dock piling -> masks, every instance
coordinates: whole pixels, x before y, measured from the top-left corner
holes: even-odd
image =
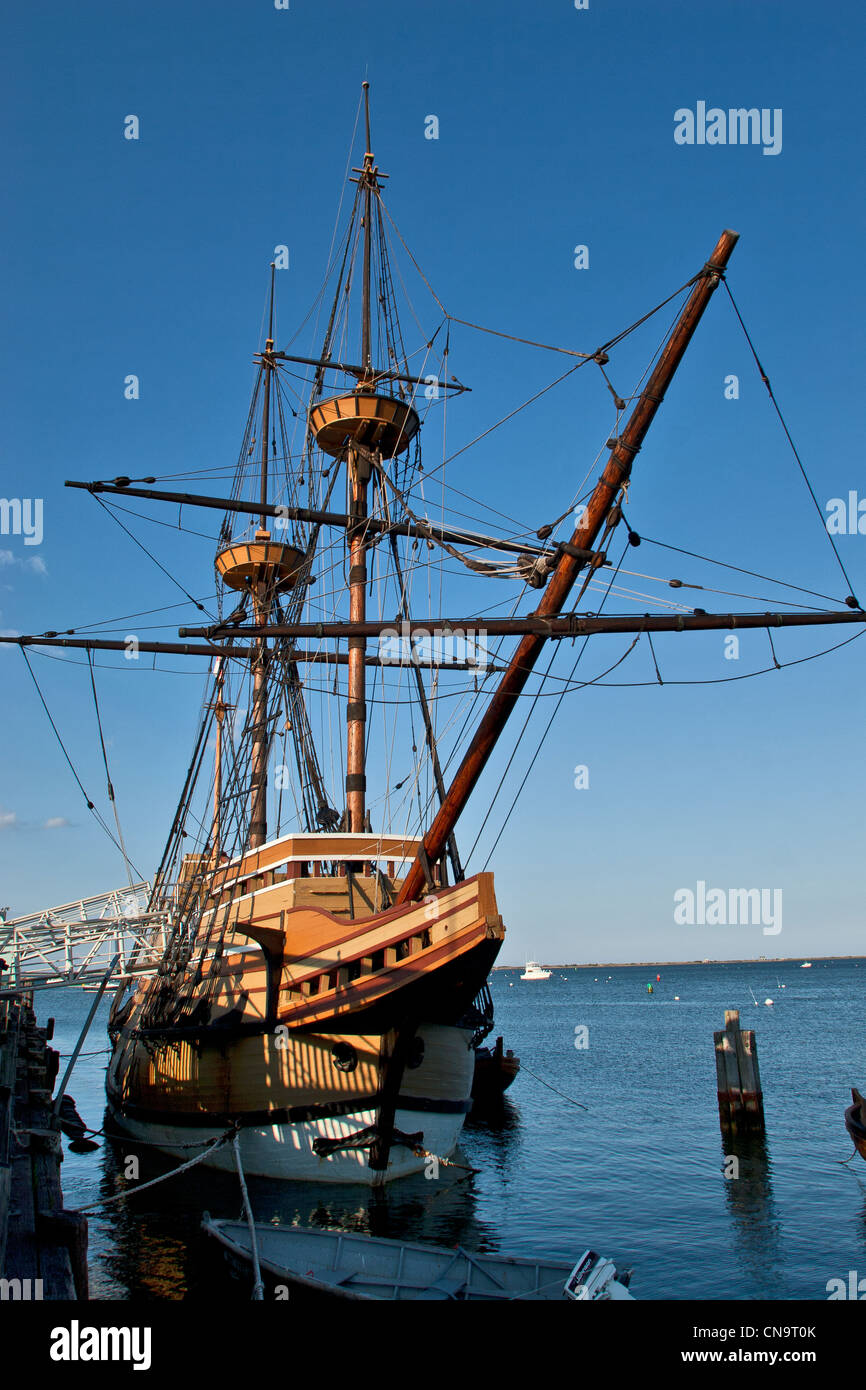
[[[717,1088],[720,1122],[723,1129],[762,1129],[764,1125],[763,1097],[761,1087],[754,1030],[740,1030],[739,1010],[726,1010],[725,1015],[725,1030],[714,1034],[717,1076]]]

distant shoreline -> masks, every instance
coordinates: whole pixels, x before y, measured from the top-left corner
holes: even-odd
[[[639,968],[712,965],[729,964],[767,965],[798,964],[802,967],[804,956],[788,957],[696,959],[672,961],[655,961],[558,963],[544,962],[544,968],[560,970]],[[809,958],[812,962],[843,961],[866,961],[866,956],[846,955],[815,956]],[[522,962],[509,965],[495,965],[491,971],[509,971],[526,969]]]

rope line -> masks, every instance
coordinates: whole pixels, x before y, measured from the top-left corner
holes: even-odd
[[[726,278],[723,277],[726,291],[750,349],[757,368],[788,441],[817,512],[821,519],[823,530],[828,540],[840,569],[849,589],[849,596],[854,597],[854,589],[833,537],[827,527],[823,512],[775,395],[768,376],[761,362]]]
[[[211,1153],[224,1144],[236,1133],[236,1127],[232,1126],[225,1133],[209,1143],[201,1154],[165,1174],[141,1184],[128,1188],[113,1196],[101,1199],[76,1209],[81,1212],[87,1212],[102,1206],[112,1205],[129,1197],[160,1184],[195,1166]]]
[[[56,724],[52,716],[29,660],[25,646],[19,647],[42,705],[60,748],[85,801],[87,808],[94,816],[100,826],[118,850],[125,856],[125,852],[112,833],[108,825],[89,796],[70,757]],[[81,661],[73,664],[82,665]],[[144,877],[139,872],[139,879]]]
[[[537,1081],[551,1091],[570,1102],[573,1105],[588,1112],[589,1107],[564,1093],[550,1083],[545,1081],[528,1067],[521,1060],[520,1067],[521,1072],[525,1071]]]
[[[99,738],[107,784],[107,793],[113,810],[119,845],[123,856],[130,888],[134,886],[135,880],[132,871],[133,867],[128,856],[122,831],[116,799],[108,762],[107,753],[97,695],[93,665],[92,653],[89,649],[87,653],[90,679]],[[136,870],[138,882],[144,876]]]
[[[206,614],[214,622],[216,616],[194,597],[125,525],[115,513],[115,509],[106,505],[97,493],[91,493],[97,502],[125,533],[172,582],[198,610]]]

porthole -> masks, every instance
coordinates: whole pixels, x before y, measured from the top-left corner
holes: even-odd
[[[355,1070],[358,1064],[358,1058],[355,1048],[346,1042],[337,1042],[331,1050],[331,1056],[336,1068],[342,1072],[349,1073]]]

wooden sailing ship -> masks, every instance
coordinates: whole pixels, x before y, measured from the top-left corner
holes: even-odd
[[[493,1024],[484,984],[505,936],[491,872],[465,875],[456,840],[457,823],[548,642],[592,634],[863,621],[856,599],[833,613],[643,615],[636,618],[580,614],[576,606],[605,560],[639,449],[738,239],[726,230],[688,287],[685,302],[569,536],[559,541],[543,526],[535,544],[433,522],[411,508],[420,464],[423,401],[445,399],[466,389],[450,374],[447,345],[438,373],[413,372],[401,335],[387,247],[381,174],[373,157],[365,89],[366,143],[347,229],[334,260],[336,283],[321,352],[305,359],[275,348],[273,268],[266,340],[230,496],[164,492],[151,479],[69,483],[101,496],[161,500],[223,513],[215,560],[219,610],[207,626],[180,629],[178,643],[141,641],[139,650],[208,657],[208,689],[189,772],[153,887],[149,911],[161,917],[152,959],[133,960],[112,1007],[107,1092],[114,1121],[124,1132],[173,1153],[213,1141],[209,1163],[231,1166],[231,1147],[215,1142],[237,1131],[245,1171],[266,1176],[376,1184],[414,1172],[452,1153],[471,1103],[475,1048]],[[524,617],[437,618],[439,633],[464,635],[471,657],[450,664],[477,677],[476,635],[519,639],[507,662],[484,671],[486,709],[449,775],[440,755],[432,688],[440,662],[422,643],[432,619],[412,615],[410,580],[418,550],[448,553],[484,574],[485,565],[466,556],[485,550],[507,558],[513,580],[542,597]],[[370,798],[372,681],[384,682],[383,637],[393,640],[396,625],[403,654],[399,669],[412,694],[430,788],[412,825],[381,819]],[[301,449],[291,448],[286,373],[308,373],[298,416],[304,435]],[[275,746],[290,749],[295,824],[284,830],[283,779],[272,774]],[[123,649],[124,642],[51,634],[4,640],[88,649]],[[310,671],[320,676],[330,714],[313,734]],[[344,768],[345,784],[329,792],[321,743]],[[378,584],[381,598],[376,615],[368,612],[368,594]],[[601,349],[585,358],[603,369],[609,354]],[[344,361],[357,331],[359,362]]]

